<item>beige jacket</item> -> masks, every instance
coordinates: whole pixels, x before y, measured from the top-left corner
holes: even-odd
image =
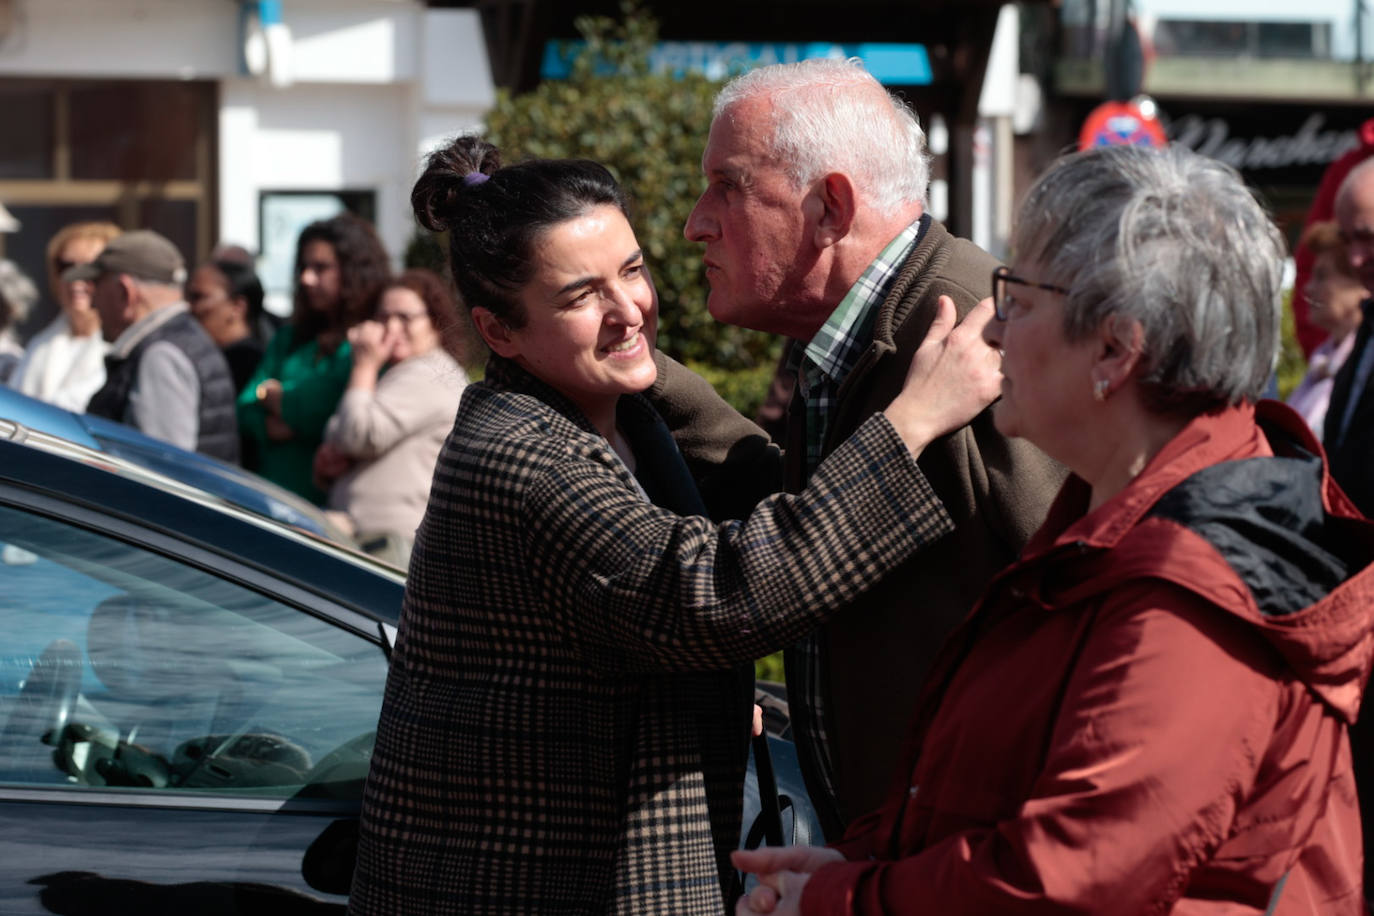
[[[359,534],[395,533],[410,542],[423,516],[437,457],[451,428],[467,378],[462,368],[447,352],[439,349],[398,363],[382,375],[374,391],[347,390],[325,428],[324,441],[338,447],[358,462],[329,488],[327,507],[348,513]]]

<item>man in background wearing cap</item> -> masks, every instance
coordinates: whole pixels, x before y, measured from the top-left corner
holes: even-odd
[[[171,242],[155,232],[142,230],[127,233],[111,241],[93,263],[73,268],[64,278],[94,281],[93,303],[101,318],[102,334],[113,346],[106,358],[107,381],[87,405],[87,413],[126,423],[151,436],[231,462],[239,461],[239,449],[234,390],[228,366],[221,352],[190,312],[182,296],[186,273],[182,257]]]

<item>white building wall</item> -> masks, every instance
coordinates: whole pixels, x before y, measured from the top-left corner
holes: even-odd
[[[418,148],[421,153],[428,152],[445,139],[459,132],[475,131],[481,127],[482,119],[495,102],[495,94],[485,42],[477,12],[470,10],[434,10],[427,13],[420,45],[419,66],[419,92],[416,99]]]
[[[415,159],[414,126],[409,118],[412,87],[404,84],[341,86],[298,83],[286,91],[274,90],[255,81],[236,79],[221,83],[219,154],[220,172],[220,238],[258,249],[259,192],[278,190],[372,190],[376,193],[378,230],[393,255],[399,255],[413,224],[406,212]]]
[[[0,75],[97,78],[213,78],[237,72],[238,6],[226,0],[214,3],[203,0],[11,0],[21,7],[0,56]]]
[[[290,30],[289,84],[283,87],[240,74],[240,6],[230,0],[14,0],[21,8],[16,29],[0,47],[0,77],[50,77],[92,79],[208,79],[219,83],[218,202],[220,239],[256,248],[259,243],[259,194],[273,190],[372,190],[376,192],[378,230],[392,256],[398,259],[413,230],[407,199],[422,153],[457,131],[475,129],[495,98],[480,20],[473,10],[428,10],[417,0],[284,0],[283,21]]]

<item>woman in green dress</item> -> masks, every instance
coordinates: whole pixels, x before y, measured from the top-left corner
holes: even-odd
[[[326,425],[346,386],[351,368],[351,353],[346,337],[347,329],[370,315],[389,274],[388,258],[371,224],[347,213],[308,225],[299,236],[295,265],[296,283],[292,318],[273,336],[258,368],[238,396],[238,420],[245,445],[244,466],[316,503],[322,502],[324,495],[312,482],[312,461]]]

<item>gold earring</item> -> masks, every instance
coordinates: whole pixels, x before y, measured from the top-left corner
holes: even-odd
[[[1099,379],[1094,382],[1093,389],[1093,395],[1094,399],[1100,402],[1104,402],[1107,398],[1110,386],[1110,381],[1106,379]]]

